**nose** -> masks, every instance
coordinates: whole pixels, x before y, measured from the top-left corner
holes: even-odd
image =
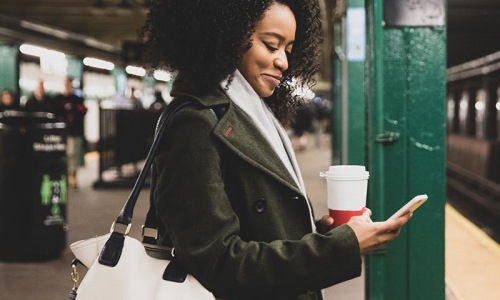
[[[277,54],[274,60],[274,65],[283,72],[287,70],[288,68],[288,57],[286,53],[286,51],[277,51]]]

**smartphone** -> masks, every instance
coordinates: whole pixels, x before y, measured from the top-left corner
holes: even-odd
[[[418,195],[409,201],[402,207],[389,218],[390,219],[398,218],[399,217],[407,213],[412,212],[413,212],[419,207],[428,199],[428,195],[422,194],[424,195]]]

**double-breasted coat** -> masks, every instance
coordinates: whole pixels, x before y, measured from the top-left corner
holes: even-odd
[[[353,230],[349,226],[344,225],[323,234],[314,232],[311,221],[311,213],[307,200],[271,146],[246,114],[229,100],[220,87],[205,93],[197,93],[185,82],[179,80],[174,83],[172,95],[180,100],[189,98],[194,104],[176,113],[167,128],[153,166],[155,175],[152,195],[156,205],[160,245],[174,246],[177,257],[192,275],[219,298],[228,299],[321,299],[320,289],[359,276],[361,272],[361,260],[359,246]],[[224,114],[219,120],[211,109],[218,106],[227,106]]]

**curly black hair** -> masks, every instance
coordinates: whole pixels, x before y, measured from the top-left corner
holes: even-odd
[[[281,83],[266,101],[278,119],[284,123],[289,123],[301,101],[300,97],[292,94],[296,88],[311,87],[315,84],[315,76],[318,70],[318,59],[322,40],[321,29],[320,11],[318,0],[157,0],[153,0],[143,32],[147,51],[145,63],[154,68],[163,67],[171,71],[176,71],[185,78],[197,83],[199,90],[210,90],[222,80],[231,76],[239,65],[245,52],[251,47],[251,36],[257,23],[272,4],[276,2],[289,6],[296,17],[297,27],[293,50],[289,58],[289,68],[285,73]]]

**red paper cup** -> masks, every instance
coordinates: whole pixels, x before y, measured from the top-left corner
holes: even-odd
[[[334,219],[334,222],[332,226],[331,225],[332,229],[337,227],[348,222],[353,216],[358,216],[362,215],[365,210],[365,208],[364,208],[360,210],[334,210],[330,209],[329,211],[329,215]]]
[[[364,166],[352,165],[337,165],[335,166],[330,166],[326,173],[320,173],[320,176],[324,177],[327,181],[328,208],[330,216],[334,218],[334,223],[333,228],[337,227],[348,222],[352,216],[358,216],[362,214],[366,205],[366,197],[369,174],[366,170]]]

